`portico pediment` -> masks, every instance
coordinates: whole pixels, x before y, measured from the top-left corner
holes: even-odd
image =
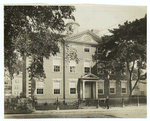
[[[91,73],[87,74],[83,76],[81,76],[81,79],[85,80],[84,79],[88,80],[86,79],[93,80],[99,80],[99,77]]]

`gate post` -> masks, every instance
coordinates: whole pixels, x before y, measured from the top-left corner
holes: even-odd
[[[98,109],[99,107],[99,97],[97,101],[98,102],[97,107]]]
[[[57,96],[56,107],[57,105],[57,110],[59,110],[59,103],[58,98]]]
[[[137,98],[137,104],[138,102],[137,106],[140,106],[139,101],[139,95]]]

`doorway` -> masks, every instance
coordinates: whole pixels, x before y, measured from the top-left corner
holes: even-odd
[[[91,89],[92,85],[90,82],[86,82],[88,83],[85,83],[85,98],[92,98],[92,92],[91,94],[92,91],[92,87]]]

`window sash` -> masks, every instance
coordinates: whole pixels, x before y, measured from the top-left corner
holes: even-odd
[[[58,65],[54,65],[54,72],[60,72],[60,66]]]
[[[98,94],[104,94],[104,90],[101,88],[102,89],[98,89]]]
[[[43,94],[43,89],[37,89],[37,94]]]
[[[110,82],[110,88],[115,88],[116,87],[116,83],[114,82]]]
[[[55,81],[54,80],[53,85],[54,94],[60,94],[60,81]]]
[[[54,81],[54,89],[60,89],[60,81]]]
[[[76,88],[70,88],[70,94],[76,94]]]
[[[127,82],[121,82],[121,92],[123,93],[127,93]]]
[[[75,73],[76,71],[76,67],[74,66],[70,66],[70,71],[71,73]]]
[[[84,67],[84,72],[86,73],[90,73],[90,67]]]
[[[98,92],[99,96],[100,94],[104,94],[104,82],[98,82]]]
[[[53,65],[59,65],[60,67],[61,63],[61,59],[53,59]]]
[[[122,93],[126,93],[127,89],[126,88],[122,88]]]
[[[72,66],[76,66],[76,62],[74,61],[70,61],[69,65]]]
[[[110,93],[114,94],[115,92],[115,88],[110,88]]]
[[[90,52],[90,47],[84,47],[84,52]]]
[[[109,85],[110,89],[109,90],[110,94],[115,94],[116,92],[116,82],[110,82],[110,87]]]
[[[54,94],[60,94],[60,89],[54,89]]]
[[[85,61],[84,63],[84,67],[90,67],[90,61]]]

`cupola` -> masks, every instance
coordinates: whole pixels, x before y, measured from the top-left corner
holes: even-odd
[[[70,19],[66,25],[67,34],[73,34],[77,33],[80,25],[78,23],[71,19],[71,21]]]

